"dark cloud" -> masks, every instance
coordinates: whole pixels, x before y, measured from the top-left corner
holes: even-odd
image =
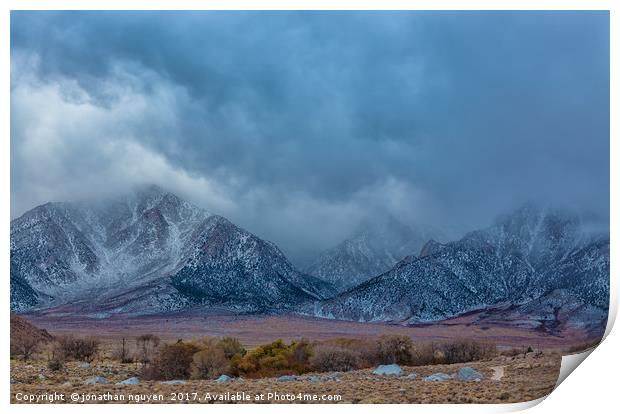
[[[11,13],[12,70],[12,214],[18,215],[38,201],[89,191],[95,182],[155,180],[170,187],[294,251],[334,243],[363,215],[385,209],[405,219],[462,228],[485,224],[496,214],[529,199],[570,205],[609,216],[609,15],[605,12],[28,12]],[[151,159],[149,166],[135,159]]]

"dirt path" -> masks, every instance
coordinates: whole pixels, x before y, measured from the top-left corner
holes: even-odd
[[[496,366],[492,367],[489,367],[494,371],[491,379],[494,380],[498,381],[501,380],[504,375],[504,370],[505,366]]]

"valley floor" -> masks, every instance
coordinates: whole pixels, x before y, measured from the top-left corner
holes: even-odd
[[[468,315],[431,324],[408,326],[378,323],[363,323],[314,318],[291,315],[209,315],[185,313],[186,314],[139,316],[116,316],[104,319],[97,319],[56,314],[22,315],[37,326],[47,330],[54,335],[61,334],[92,335],[113,340],[123,337],[132,338],[144,333],[151,333],[168,340],[193,338],[201,336],[221,336],[228,335],[238,338],[245,345],[250,347],[269,342],[279,338],[289,341],[303,337],[313,340],[325,340],[330,338],[377,336],[385,334],[398,334],[410,336],[416,342],[429,342],[446,341],[462,338],[470,338],[507,347],[531,347],[535,349],[542,349],[564,351],[574,346],[592,342],[599,338],[591,333],[576,329],[553,332],[508,324],[487,324],[476,319],[475,315]]]
[[[49,372],[44,362],[33,362],[11,361],[11,403],[22,403],[25,396],[37,396],[56,392],[70,402],[72,393],[80,400],[83,395],[89,398],[124,397],[123,404],[138,396],[151,396],[151,402],[170,403],[188,402],[195,403],[236,402],[229,399],[242,393],[250,398],[249,403],[296,403],[300,402],[329,403],[505,403],[529,401],[546,396],[553,390],[559,374],[561,356],[553,352],[537,356],[531,353],[514,357],[499,356],[491,360],[462,364],[403,367],[404,375],[400,377],[388,377],[376,375],[369,369],[340,373],[306,374],[288,382],[281,382],[274,378],[252,379],[234,379],[227,383],[219,384],[212,380],[189,380],[179,384],[166,384],[156,381],[145,381],[135,385],[117,385],[115,383],[136,375],[136,365],[105,361],[87,367],[76,362],[68,363],[63,371],[56,373]],[[464,382],[454,378],[441,382],[424,382],[423,377],[439,372],[454,374],[463,366],[473,367],[483,375],[481,382]],[[105,377],[111,384],[84,385],[85,379],[96,376]],[[265,399],[261,401],[255,401],[256,394],[263,394]],[[214,398],[227,396],[229,400],[219,401]],[[405,377],[412,373],[418,374],[414,379]],[[274,397],[276,393],[281,397],[288,395],[288,399]],[[296,396],[292,402],[289,396]]]

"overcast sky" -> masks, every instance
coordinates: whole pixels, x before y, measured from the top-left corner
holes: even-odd
[[[276,243],[293,255],[330,246],[344,237],[364,216],[390,213],[404,221],[457,230],[486,225],[496,216],[530,200],[567,206],[609,216],[609,17],[607,12],[250,12],[12,12],[11,21],[11,218],[43,202],[75,199],[88,194],[119,190],[135,183],[155,183]]]

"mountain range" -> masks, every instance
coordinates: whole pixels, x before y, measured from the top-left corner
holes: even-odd
[[[374,322],[420,323],[445,319],[467,312],[498,306],[543,318],[553,318],[563,309],[571,309],[576,319],[593,318],[597,322],[606,317],[609,300],[609,235],[592,232],[575,216],[527,205],[514,213],[500,218],[489,228],[468,233],[460,240],[444,244],[430,241],[423,247],[420,255],[406,257],[389,270],[333,298],[304,305],[302,313],[324,318]]]
[[[592,231],[581,219],[569,213],[527,205],[513,213],[499,218],[490,227],[468,233],[459,240],[443,243],[430,240],[422,242],[429,234],[403,225],[391,217],[362,224],[354,235],[323,254],[303,272],[296,269],[275,244],[260,238],[217,215],[211,214],[158,187],[149,185],[119,196],[97,201],[57,202],[40,205],[11,221],[10,261],[11,309],[17,312],[49,312],[85,315],[99,318],[117,314],[161,314],[191,309],[201,311],[223,310],[241,313],[291,312],[315,317],[369,322],[424,323],[476,312],[488,320],[512,321],[516,324],[552,327],[559,323],[582,325],[605,323],[609,301],[609,234]]]

